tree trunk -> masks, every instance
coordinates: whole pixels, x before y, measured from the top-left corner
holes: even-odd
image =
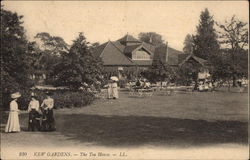
[[[236,87],[236,77],[234,73],[233,76],[233,87]]]

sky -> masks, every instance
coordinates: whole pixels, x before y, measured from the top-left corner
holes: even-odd
[[[12,11],[24,16],[23,21],[24,21],[23,25],[30,40],[33,40],[35,35],[40,32],[47,32],[54,36],[61,36],[69,45],[78,36],[79,32],[83,32],[89,42],[93,43],[98,42],[103,43],[109,40],[114,41],[122,37],[128,33],[136,38],[140,32],[155,32],[162,35],[163,39],[168,42],[169,46],[179,50],[183,50],[183,44],[186,34],[195,34],[197,24],[198,26],[200,13],[207,7],[211,15],[213,15],[215,21],[222,23],[230,19],[234,14],[238,19],[249,23],[248,1],[70,1],[4,1],[2,3],[5,9]]]

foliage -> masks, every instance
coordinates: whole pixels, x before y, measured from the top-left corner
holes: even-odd
[[[192,54],[193,52],[194,41],[192,36],[189,34],[187,34],[184,41],[184,45],[183,52],[186,54]]]
[[[164,40],[163,40],[161,35],[154,32],[140,32],[138,36],[140,41],[152,44],[152,45],[157,46],[164,44]]]
[[[152,82],[163,81],[170,81],[168,82],[175,80],[176,75],[173,69],[166,63],[162,62],[162,60],[155,58],[152,63],[152,64],[151,68],[147,71],[145,71],[143,72],[143,76],[148,79],[148,80]]]
[[[245,49],[248,45],[248,30],[247,23],[243,22],[239,20],[234,16],[229,20],[231,21],[225,21],[225,23],[223,24],[218,24],[219,28],[220,27],[221,31],[219,31],[220,39],[220,43],[225,47],[227,48],[223,51],[225,56],[227,56],[226,60],[224,57],[225,62],[228,67],[222,66],[224,63],[220,63],[219,66],[221,68],[230,69],[230,71],[226,70],[224,71],[230,74],[226,77],[230,76],[233,81],[233,84],[235,87],[236,83],[236,79],[241,77],[243,76],[247,77],[248,76],[247,72],[248,57],[247,53],[249,52]]]
[[[69,91],[61,91],[59,92],[55,92],[53,95],[53,96],[55,103],[55,108],[75,107],[82,107],[91,104],[91,103],[94,99],[94,97],[91,93],[84,91],[79,91],[75,92]]]
[[[200,70],[202,66],[198,63],[195,61],[191,59],[180,66],[179,67],[177,71],[178,75],[177,80],[177,82],[183,85],[190,85],[192,81],[197,82],[198,74],[198,73]]]
[[[205,10],[201,12],[199,25],[197,27],[197,34],[193,37],[194,43],[194,55],[198,56],[199,57],[210,61],[210,57],[213,55],[218,53],[219,49],[219,44],[217,40],[217,35],[214,28],[214,22],[213,18],[210,14],[207,8]]]
[[[69,50],[68,49],[69,45],[63,40],[63,38],[56,36],[51,36],[49,33],[45,32],[40,32],[42,33],[38,33],[35,37],[36,39],[40,40],[41,44],[40,49],[44,51],[46,51],[53,55],[60,55],[64,52]]]
[[[34,84],[32,82],[29,78],[29,76],[33,69],[31,65],[32,60],[32,56],[29,48],[29,44],[26,38],[24,29],[22,25],[22,21],[23,16],[19,16],[17,13],[13,13],[4,9],[1,5],[1,33],[0,37],[1,41],[1,88],[2,98],[1,102],[2,102],[4,106],[8,104],[8,100],[10,94],[16,91],[20,91],[21,93]]]
[[[68,50],[69,45],[60,37],[56,36],[51,36],[49,33],[43,32],[36,34],[35,39],[37,41],[33,42],[32,50],[33,48],[34,55],[36,55],[36,61],[34,62],[36,69],[35,75],[38,77],[44,75],[45,75],[46,79],[45,78],[47,84],[53,84],[55,78],[54,77],[54,65],[58,63],[62,60],[62,55],[67,53],[69,49]]]
[[[248,73],[248,52],[247,50],[243,50],[237,53],[233,60],[231,54],[231,50],[225,49],[224,49],[216,56],[216,60],[214,64],[211,68],[212,77],[214,81],[219,80],[225,81],[229,83],[229,81],[233,80],[233,83],[236,83],[234,77],[237,78],[247,77]]]
[[[86,39],[82,33],[80,33],[78,38],[75,40],[68,53],[64,55],[63,55],[61,63],[55,66],[55,73],[57,77],[56,84],[57,85],[63,85],[71,87],[69,88],[77,89],[85,83],[90,84],[88,85],[96,84],[97,82],[102,80],[102,62],[100,58],[98,57],[93,56],[91,48],[89,42],[86,41]]]
[[[94,99],[94,95],[86,91],[82,91],[62,90],[54,90],[56,91],[52,91],[52,98],[54,99],[55,105],[54,103],[54,108],[77,107],[82,107],[88,105],[92,103]],[[40,103],[41,105],[42,101],[46,98],[46,90],[24,90],[26,91],[22,92],[22,97],[19,98],[17,102],[18,104],[19,109],[23,110],[27,110],[28,109],[28,105],[31,100],[30,94],[33,92],[37,95],[37,99]],[[9,107],[9,103],[11,100],[12,99],[8,98],[8,104],[6,104],[5,109],[8,107]]]

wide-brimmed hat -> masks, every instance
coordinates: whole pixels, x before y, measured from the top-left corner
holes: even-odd
[[[118,77],[114,76],[113,76],[109,78],[111,79],[109,80],[118,81],[119,81]]]
[[[11,98],[13,98],[13,99],[21,97],[21,94],[18,92],[14,92],[16,93],[11,94]]]

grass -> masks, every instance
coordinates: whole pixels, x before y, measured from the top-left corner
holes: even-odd
[[[56,132],[26,132],[28,118],[28,114],[24,113],[20,115],[21,126],[24,131],[18,134],[2,134],[1,140],[4,146],[38,146],[71,146],[100,146],[121,147],[149,145],[171,147],[180,147],[203,146],[228,143],[247,145],[248,97],[247,93],[213,92],[195,93],[180,93],[170,96],[165,96],[159,93],[155,93],[152,97],[130,97],[126,91],[120,93],[120,98],[116,100],[107,100],[101,99],[86,107],[81,108],[65,109],[55,110],[55,114],[57,130]],[[2,118],[1,131],[3,132],[4,127],[7,120],[7,113]]]

